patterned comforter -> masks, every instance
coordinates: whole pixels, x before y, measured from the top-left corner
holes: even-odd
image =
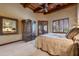
[[[69,55],[73,55],[74,54],[73,41],[70,39],[68,39],[64,36],[67,34],[58,34],[54,33],[51,33],[47,34],[41,35],[36,38],[36,47],[41,49],[47,52],[52,55],[59,55],[63,56],[64,55],[68,56]]]

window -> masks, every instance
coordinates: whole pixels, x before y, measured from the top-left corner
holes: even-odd
[[[1,24],[0,27],[0,34],[11,34],[14,33],[12,34],[17,33],[17,29],[18,25],[17,23],[18,23],[16,19],[9,18],[5,17],[0,17],[0,21],[1,19],[0,24]]]
[[[62,32],[67,33],[69,30],[69,18],[63,18],[65,19],[58,20],[54,20],[52,24],[53,26],[52,27],[52,31],[55,32]]]

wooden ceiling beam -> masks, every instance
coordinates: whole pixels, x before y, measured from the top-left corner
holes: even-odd
[[[64,9],[71,6],[76,5],[75,3],[71,3],[73,4],[69,4],[61,6],[58,6],[54,9],[53,7],[49,12],[47,12],[43,14],[47,14],[58,11],[59,10]]]
[[[36,12],[42,9],[42,8],[39,7],[35,9],[34,12]]]
[[[41,9],[35,12],[36,13],[44,13],[44,11],[45,10]]]
[[[41,9],[42,9],[42,6],[38,5],[40,4],[30,3],[21,3],[25,9],[27,7],[31,9],[35,12],[36,12]]]
[[[31,4],[29,3],[21,3],[21,5],[25,8],[29,6]]]
[[[42,13],[47,14],[58,11],[59,10],[69,7],[73,5],[76,5],[76,3],[48,3],[48,8],[47,6],[48,12],[46,12],[43,10],[45,6],[45,3],[41,4],[41,5],[38,3],[21,3],[25,9],[27,7],[33,10],[33,12],[38,13]]]

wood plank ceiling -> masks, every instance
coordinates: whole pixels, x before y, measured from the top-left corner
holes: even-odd
[[[57,11],[64,8],[74,5],[73,3],[21,3],[21,4],[24,8],[28,8],[27,7],[31,9],[36,13],[42,13],[46,14]]]

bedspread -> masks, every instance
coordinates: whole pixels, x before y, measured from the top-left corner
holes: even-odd
[[[51,34],[44,34],[46,35],[42,35],[38,36],[35,40],[36,40],[36,46],[37,48],[41,48],[42,50],[46,51],[52,55],[59,55],[63,56],[64,55],[68,56],[69,55],[73,55],[74,54],[73,41],[70,39],[65,38],[65,35],[64,34],[60,35],[53,34],[49,35]]]

